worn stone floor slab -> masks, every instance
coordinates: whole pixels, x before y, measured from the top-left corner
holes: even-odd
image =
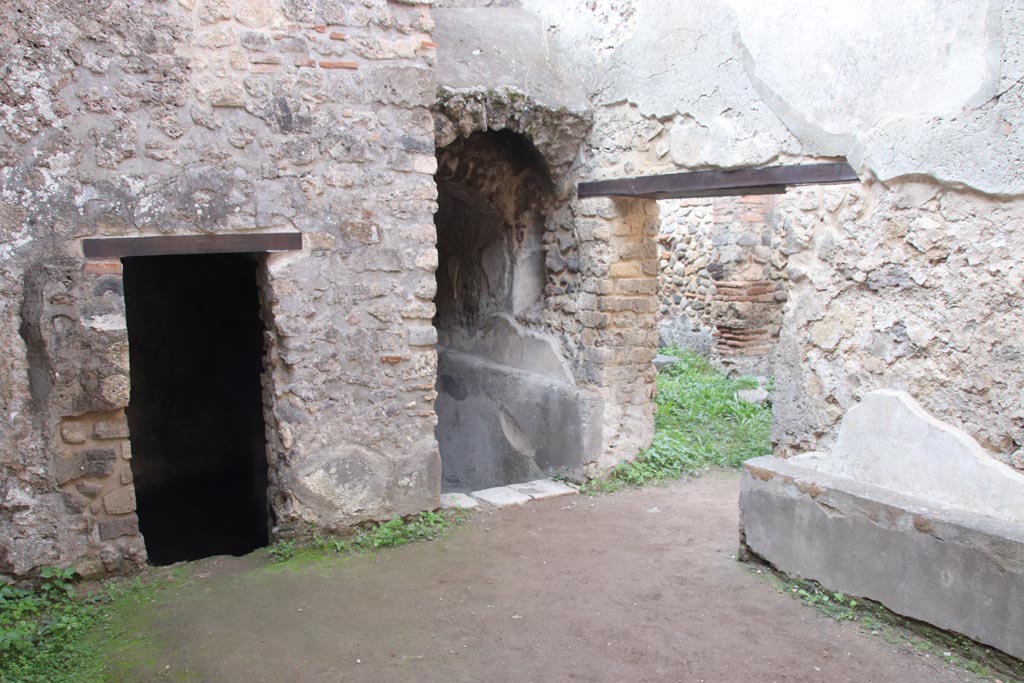
[[[534,481],[510,485],[509,488],[526,495],[535,500],[571,495],[578,493],[577,489],[563,483],[554,481],[549,479],[541,479]]]
[[[469,495],[461,493],[442,493],[440,499],[442,509],[473,509],[479,507],[479,501],[475,498]]]
[[[765,682],[944,683],[980,680],[940,660],[867,634],[854,623],[833,621],[772,588],[751,566],[737,562],[738,476],[710,473],[700,479],[603,496],[558,498],[505,509],[486,508],[442,539],[348,557],[332,555],[319,564],[306,561],[271,563],[264,553],[242,558],[217,558],[195,565],[191,579],[139,605],[139,616],[128,615],[131,637],[109,666],[125,673],[114,681],[216,681],[220,683],[450,683],[454,681],[503,681],[557,683]],[[136,642],[146,646],[133,655]]]
[[[505,507],[516,506],[524,504],[532,500],[530,496],[515,490],[508,486],[501,486],[471,492],[472,497],[500,508]]]

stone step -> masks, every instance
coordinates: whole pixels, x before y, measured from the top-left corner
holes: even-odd
[[[537,500],[575,494],[578,492],[574,487],[548,479],[541,479],[534,481],[490,488],[472,492],[471,496],[476,499],[490,504],[496,507],[508,507],[521,505],[533,500]]]

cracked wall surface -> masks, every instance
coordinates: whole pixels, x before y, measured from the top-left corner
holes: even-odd
[[[775,200],[772,256],[785,307],[772,367],[776,375],[774,441],[780,455],[826,446],[843,411],[871,389],[904,387],[937,416],[967,430],[998,458],[1024,468],[1024,419],[1019,408],[1024,377],[1019,369],[1020,235],[1024,220],[1024,109],[1021,105],[1024,7],[1014,2],[869,2],[838,6],[740,0],[666,2],[662,0],[524,0],[521,5],[543,17],[551,43],[579,75],[594,103],[594,133],[584,154],[586,180],[847,157],[864,182],[863,186],[799,191]],[[709,344],[713,278],[700,275],[726,245],[709,242],[743,232],[737,221],[708,229],[707,242],[696,239],[706,218],[664,201],[661,233],[673,251],[678,282],[662,275],[662,319],[688,327],[693,345]]]

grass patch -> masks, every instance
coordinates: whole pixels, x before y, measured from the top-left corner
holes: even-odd
[[[99,620],[100,611],[94,601],[77,601],[73,585],[74,571],[44,567],[40,574],[40,586],[36,589],[25,589],[7,584],[0,584],[0,680],[4,683],[47,683],[70,680],[74,672],[74,665],[84,654],[82,644],[84,637]]]
[[[770,453],[771,406],[743,402],[736,398],[736,391],[757,387],[756,379],[745,377],[731,379],[714,370],[705,359],[689,352],[671,348],[661,352],[679,358],[680,362],[658,373],[655,421],[655,435],[651,447],[634,460],[620,465],[605,477],[589,481],[583,489],[588,493],[607,493],[626,487],[637,487],[653,482],[677,478],[712,466],[736,468],[748,459]]]
[[[468,516],[465,511],[453,510],[446,512],[426,511],[405,519],[400,517],[362,529],[353,536],[346,538],[328,538],[323,536],[314,528],[310,529],[309,540],[300,545],[295,540],[279,541],[266,550],[277,562],[282,563],[297,559],[304,561],[320,559],[328,554],[345,554],[383,548],[397,547],[412,542],[433,540],[444,535]]]
[[[855,622],[865,631],[884,640],[895,647],[924,656],[940,659],[950,666],[955,666],[983,679],[1003,683],[1024,683],[1024,662],[955,633],[942,630],[927,624],[900,616],[871,600],[856,599],[838,592],[828,590],[816,582],[790,578],[769,568],[750,569],[767,578],[776,589],[800,601],[807,606],[836,620]]]
[[[128,625],[132,614],[138,614],[137,604],[153,602],[153,592],[168,587],[178,576],[172,574],[172,580],[145,583],[138,577],[131,581],[113,580],[81,596],[75,595],[75,570],[44,567],[39,574],[40,585],[33,590],[0,583],[0,683],[109,683],[132,679],[113,676],[111,665],[120,659],[110,654],[135,648],[144,640]]]

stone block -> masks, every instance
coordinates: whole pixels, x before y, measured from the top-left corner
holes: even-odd
[[[407,332],[408,341],[411,346],[433,346],[438,342],[437,331],[433,326],[420,326],[409,328]]]
[[[99,522],[99,531],[100,539],[104,541],[111,540],[123,536],[138,535],[139,531],[137,514],[130,515],[103,520]]]
[[[107,477],[112,473],[114,463],[118,457],[115,449],[105,448],[99,448],[73,452],[64,452],[57,455],[55,461],[54,473],[58,486],[78,478],[85,477],[100,479]]]
[[[929,416],[907,394],[893,391],[873,392],[845,415],[832,453],[808,453],[785,460],[770,456],[747,461],[741,482],[741,534],[748,549],[790,575],[817,580],[830,589],[875,600],[896,612],[962,634],[1018,657],[1024,656],[1024,512],[1018,502],[1024,498],[1024,476],[984,453],[980,446],[964,433]]]
[[[523,505],[531,500],[530,496],[515,490],[507,486],[501,486],[475,491],[470,494],[475,498],[499,508]]]
[[[759,405],[764,404],[769,398],[769,393],[766,389],[759,388],[752,389],[740,390],[736,392],[736,396],[739,401]]]
[[[529,482],[517,484],[513,484],[509,486],[512,490],[528,495],[531,499],[538,500],[576,494],[578,491],[574,487],[548,479],[542,479]]]
[[[252,27],[260,27],[266,25],[273,17],[274,11],[269,0],[240,0],[236,5],[236,19],[245,26]]]
[[[85,443],[88,437],[87,425],[80,422],[72,421],[65,421],[61,423],[60,431],[63,441],[68,444],[81,444]]]
[[[659,354],[654,357],[653,363],[655,367],[659,372],[680,362],[680,358],[661,354]]]
[[[461,493],[445,493],[441,495],[441,509],[474,509],[479,507],[479,500],[469,495]]]
[[[101,440],[108,439],[121,439],[129,437],[129,432],[127,420],[124,416],[110,420],[101,420],[96,422],[94,426],[93,433],[94,438]]]
[[[128,486],[117,490],[107,495],[103,498],[104,508],[108,514],[118,515],[127,514],[135,511],[136,507],[136,501],[135,492],[133,487]]]
[[[82,481],[75,485],[75,489],[82,495],[88,498],[93,498],[101,492],[103,487],[98,483],[86,481]]]

